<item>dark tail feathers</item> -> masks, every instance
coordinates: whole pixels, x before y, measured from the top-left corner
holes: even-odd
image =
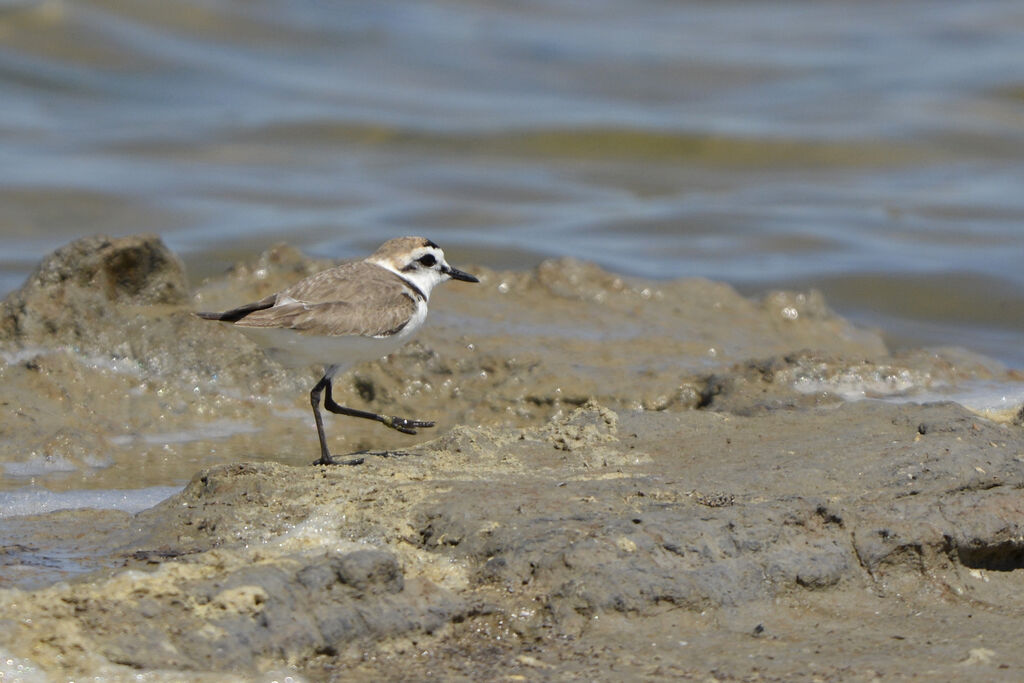
[[[272,295],[257,302],[247,304],[221,313],[211,312],[197,312],[196,315],[202,319],[229,322],[235,322],[244,318],[255,311],[264,310],[273,306],[276,300],[276,295]]]

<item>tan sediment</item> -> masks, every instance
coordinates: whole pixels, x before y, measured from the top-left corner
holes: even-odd
[[[7,439],[6,463],[61,457],[74,468],[67,480],[136,486],[191,479],[184,492],[140,514],[60,513],[37,519],[40,545],[65,539],[72,520],[94,528],[93,574],[34,590],[0,589],[0,639],[8,655],[30,661],[53,677],[249,675],[288,669],[312,679],[499,678],[604,680],[677,678],[702,680],[1005,677],[1024,668],[1020,647],[1024,562],[1024,434],[1018,424],[990,422],[952,403],[925,405],[843,400],[844,386],[857,385],[877,394],[974,379],[1013,380],[995,364],[955,351],[889,355],[876,334],[857,329],[830,312],[818,294],[783,292],[748,301],[724,285],[700,280],[634,281],[573,261],[549,262],[533,273],[482,272],[480,288],[440,292],[431,304],[432,325],[413,347],[351,373],[336,396],[342,403],[439,421],[436,431],[410,438],[350,419],[330,422],[336,452],[370,448],[361,467],[311,468],[316,446],[305,398],[312,376],[278,369],[239,339],[190,319],[186,310],[253,298],[319,266],[281,247],[200,288],[189,303],[144,302],[88,286],[63,290],[66,303],[95,314],[47,333],[28,307],[7,305],[2,400],[17,407],[0,418]],[[146,441],[148,436],[215,426],[227,418],[260,430],[182,443]],[[15,303],[51,291],[29,289]],[[132,291],[150,291],[143,276]],[[33,554],[8,547],[9,558]]]

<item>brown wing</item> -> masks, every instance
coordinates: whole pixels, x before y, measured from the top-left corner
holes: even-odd
[[[405,282],[392,272],[380,266],[364,261],[351,262],[314,274],[280,292],[278,297],[285,297],[307,303],[350,302],[364,302],[376,308],[383,308],[394,291],[404,290]]]
[[[275,305],[249,313],[235,322],[237,326],[292,329],[310,335],[339,336],[343,335],[384,336],[399,332],[415,312],[418,306],[401,279],[386,269],[364,262],[354,262],[315,274],[277,294]]]
[[[339,336],[348,335],[371,336],[385,336],[397,333],[403,328],[417,307],[410,297],[402,295],[400,300],[395,302],[398,308],[384,312],[345,302],[334,302],[315,304],[292,302],[253,313],[234,324],[241,327],[284,328],[315,336]]]

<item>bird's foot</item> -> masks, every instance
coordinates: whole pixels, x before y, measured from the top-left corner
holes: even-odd
[[[436,424],[432,421],[424,421],[414,420],[393,416],[385,418],[382,422],[387,426],[400,432],[407,434],[417,434],[416,429],[433,427]]]
[[[328,454],[326,454],[312,464],[315,466],[320,465],[339,465],[354,466],[362,464],[365,462],[365,458],[361,457],[357,457],[344,459],[340,459]]]

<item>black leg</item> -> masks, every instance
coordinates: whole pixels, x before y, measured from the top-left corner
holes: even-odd
[[[310,400],[314,415],[319,441],[321,453],[320,459],[313,464],[318,465],[332,465],[336,464],[357,465],[363,462],[362,457],[346,461],[335,460],[330,454],[327,445],[320,408],[320,397],[323,390],[327,388],[327,403],[333,403],[330,397],[331,379],[325,375],[314,387],[310,393]]]
[[[324,403],[324,407],[332,413],[377,421],[391,428],[406,434],[416,434],[416,429],[433,427],[435,423],[431,421],[421,421],[392,416],[387,416],[345,407],[338,404],[332,399],[332,386],[331,381],[326,375],[316,387],[327,388]],[[319,394],[317,394],[317,404],[319,401]],[[320,433],[322,434],[322,427]]]

